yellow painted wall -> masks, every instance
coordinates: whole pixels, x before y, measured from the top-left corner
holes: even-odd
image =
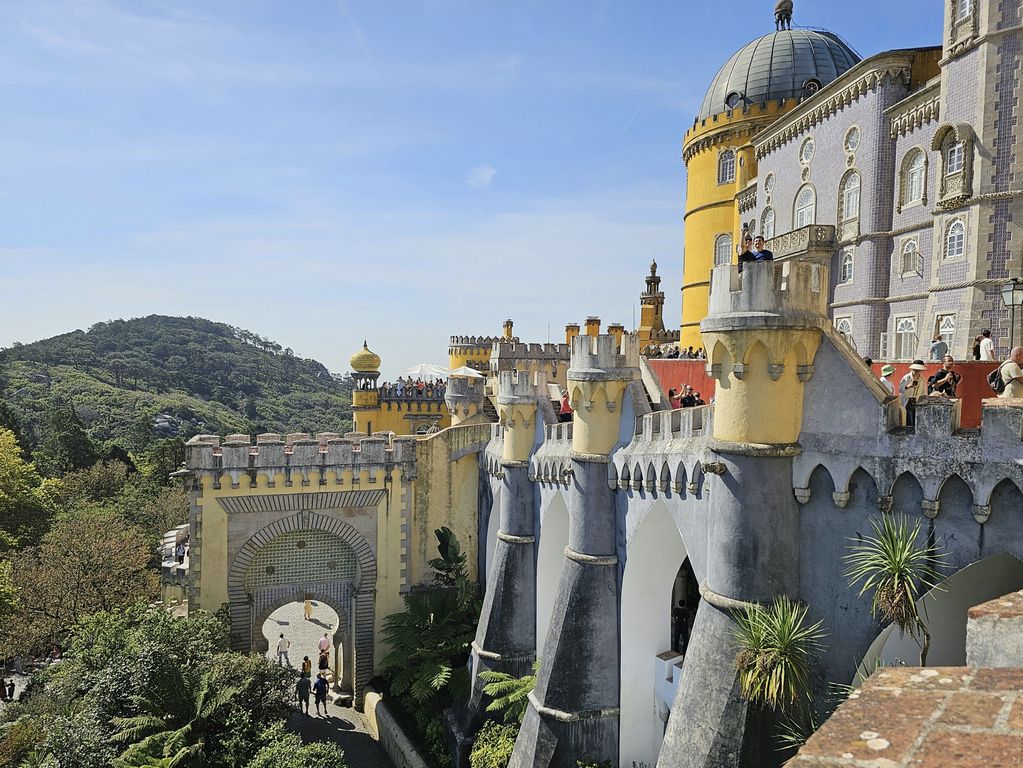
[[[353,422],[355,431],[371,434],[375,432],[390,431],[398,435],[406,435],[415,434],[414,426],[417,422],[416,417],[436,416],[440,413],[439,427],[443,429],[451,425],[451,417],[444,402],[432,400],[414,401],[408,402],[399,402],[395,401],[379,403],[376,409],[357,409],[353,406]],[[406,418],[410,414],[412,419]]]
[[[741,226],[736,210],[735,197],[756,174],[755,159],[748,147],[751,137],[769,125],[779,116],[797,104],[791,100],[784,104],[775,102],[724,112],[699,122],[686,133],[683,148],[687,171],[682,302],[681,348],[703,346],[698,325],[707,315],[710,272],[714,264],[715,238],[721,234],[732,234],[733,260]],[[723,184],[718,184],[718,157],[726,148],[737,152],[735,181]]]
[[[449,349],[449,367],[452,371],[457,368],[465,366],[478,367],[481,365],[486,366],[489,362],[492,350],[491,346],[480,347],[462,346],[451,346]]]

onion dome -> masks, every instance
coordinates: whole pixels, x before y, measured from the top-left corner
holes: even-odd
[[[378,373],[381,361],[380,357],[368,349],[366,341],[364,341],[363,347],[350,357],[350,365],[353,370],[358,373]]]
[[[753,40],[741,48],[721,67],[707,91],[699,115],[699,120],[745,105],[785,99],[801,99],[811,96],[859,62],[861,57],[835,34],[827,31],[807,29],[781,29]]]

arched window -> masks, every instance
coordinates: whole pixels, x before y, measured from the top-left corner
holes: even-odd
[[[904,162],[902,200],[903,206],[923,200],[924,198],[926,167],[926,157],[923,151],[919,149],[915,149],[906,155]]]
[[[965,226],[961,219],[957,219],[950,224],[946,233],[945,246],[945,259],[951,259],[963,256],[965,249]]]
[[[856,346],[852,333],[852,318],[847,316],[835,318],[835,329],[855,350]]]
[[[760,231],[765,240],[771,240],[775,235],[775,213],[773,208],[767,207],[762,214]]]
[[[798,229],[815,223],[815,214],[816,202],[814,189],[808,185],[804,185],[799,191],[796,198],[794,209],[794,229]]]
[[[718,184],[732,183],[735,179],[735,154],[733,150],[726,150],[721,152],[718,158]]]
[[[845,251],[840,254],[839,275],[839,283],[844,284],[851,283],[853,279],[853,255],[851,251]]]
[[[714,261],[715,266],[732,263],[732,239],[730,234],[722,234],[717,236],[715,240]]]
[[[895,331],[894,357],[899,360],[912,359],[915,355],[918,342],[916,331],[916,316],[895,317],[894,325]]]
[[[903,244],[900,263],[900,271],[902,275],[915,274],[922,274],[922,265],[917,243],[915,239],[910,239]]]
[[[854,170],[847,173],[841,184],[840,197],[842,207],[840,220],[844,222],[858,218],[860,198],[860,176],[858,172]]]

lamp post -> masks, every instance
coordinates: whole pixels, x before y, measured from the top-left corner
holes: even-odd
[[[1023,304],[1023,279],[1014,276],[1010,281],[1002,285],[1001,290],[1001,295],[1004,305],[1010,308],[1010,351],[1015,345],[1014,335],[1015,329],[1015,309]]]

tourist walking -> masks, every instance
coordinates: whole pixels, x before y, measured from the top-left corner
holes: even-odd
[[[926,383],[922,376],[922,372],[926,371],[926,367],[921,360],[915,360],[910,366],[909,372],[900,381],[899,391],[901,403],[906,413],[906,427],[915,427],[915,412],[917,399],[926,393]]]
[[[319,653],[318,664],[318,668],[320,671],[329,669],[329,650],[322,650]]]
[[[16,690],[15,681],[12,679],[8,681],[6,688],[7,698],[12,701],[16,700],[15,699],[15,692]]]
[[[942,359],[943,367],[928,379],[928,394],[944,396],[954,398],[957,396],[957,388],[962,378],[960,374],[953,370],[954,360],[951,355],[945,355]]]
[[[304,619],[308,621],[312,620],[313,611],[312,602],[310,598],[306,597],[304,601],[304,607],[303,605],[304,615]]]
[[[930,349],[930,360],[934,361],[938,361],[942,360],[948,352],[948,346],[947,344],[940,335],[936,335],[933,340]]]
[[[890,379],[890,378],[895,372],[895,365],[887,364],[882,367],[879,381],[882,386],[891,397],[895,392],[894,385]]]
[[[1021,367],[1023,363],[1023,345],[1012,348],[1009,358],[1001,365],[999,370],[1004,387],[1003,391],[999,394],[999,398],[1023,398],[1023,371]]]
[[[570,401],[568,390],[563,390],[562,393],[559,413],[558,418],[559,422],[568,422],[573,420],[573,410]]]
[[[328,632],[324,632],[321,638],[318,642],[318,651],[323,652],[329,650],[331,646],[331,642],[328,636]]]
[[[323,714],[327,715],[327,698],[328,684],[325,672],[319,672],[313,687],[315,704],[317,715],[320,715],[320,706],[323,705]]]
[[[991,331],[988,329],[984,329],[981,335],[980,346],[980,360],[985,361],[995,361],[994,347],[994,343],[991,337]]]
[[[307,654],[303,659],[301,666],[301,674],[306,677],[311,677],[312,662]]]
[[[312,683],[310,678],[304,674],[301,674],[296,684],[296,689],[299,707],[299,711],[309,716],[309,708],[310,692],[312,687]]]
[[[291,645],[290,640],[287,639],[282,632],[277,646],[277,651],[278,663],[282,666],[286,666],[291,667],[288,653]]]
[[[183,542],[178,543],[175,549],[175,554],[178,565],[183,564],[185,557],[186,550],[185,546]]]
[[[972,355],[974,360],[980,360],[981,358],[980,345],[983,337],[979,335],[975,337],[974,343],[972,349]]]

